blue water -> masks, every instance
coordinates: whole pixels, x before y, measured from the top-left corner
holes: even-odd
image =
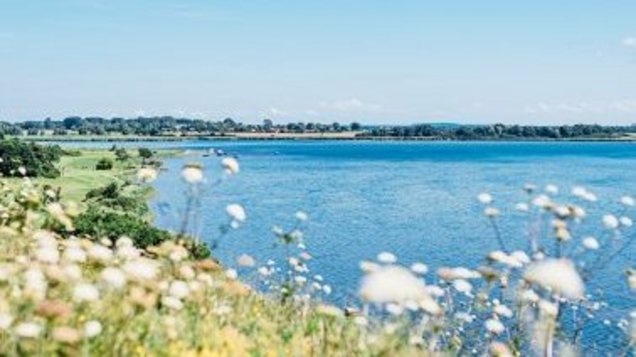
[[[156,224],[176,230],[179,221],[175,215],[183,205],[185,188],[179,177],[179,171],[185,162],[202,162],[208,177],[219,177],[218,157],[202,157],[197,149],[220,148],[240,158],[241,174],[204,194],[197,231],[205,242],[218,238],[218,226],[226,221],[224,207],[229,203],[239,202],[247,209],[248,221],[222,240],[215,254],[227,265],[233,265],[236,257],[245,252],[263,263],[270,258],[281,260],[283,250],[273,247],[272,225],[291,226],[294,222],[294,213],[301,208],[311,217],[303,228],[308,248],[315,258],[311,263],[312,274],[320,274],[335,288],[330,300],[344,305],[354,300],[360,275],[358,264],[362,259],[373,259],[379,252],[390,251],[397,255],[400,263],[425,262],[432,271],[441,266],[479,266],[488,252],[498,248],[491,228],[481,213],[483,208],[474,199],[482,191],[492,192],[503,214],[499,219],[508,247],[527,248],[525,215],[514,211],[514,205],[525,197],[521,189],[525,183],[534,183],[541,187],[549,183],[558,185],[562,192],[557,199],[577,202],[568,193],[573,186],[583,185],[599,196],[599,203],[585,205],[588,213],[587,223],[574,231],[574,242],[589,234],[607,238],[600,227],[600,217],[607,212],[619,212],[618,197],[627,194],[636,197],[636,144],[629,143],[371,142],[292,142],[288,141],[240,142],[234,141],[212,142],[193,141],[174,143],[154,143],[146,146],[189,148],[194,154],[183,158],[165,160],[166,171],[156,181],[157,194],[151,204],[156,213]],[[636,305],[636,298],[627,290],[623,271],[634,264],[635,245],[598,274],[588,287],[590,293],[602,288],[613,307],[601,313],[610,318],[610,327],[599,322],[587,327],[588,342],[602,349],[615,343],[616,321]],[[623,239],[633,238],[636,230],[632,229]]]

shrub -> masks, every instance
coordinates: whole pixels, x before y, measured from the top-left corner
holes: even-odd
[[[147,148],[143,148],[143,147],[138,149],[139,156],[143,159],[147,159],[153,156],[153,154],[151,150]]]
[[[96,170],[111,170],[113,167],[113,162],[111,159],[105,158],[101,158],[96,165]]]
[[[127,151],[123,148],[118,148],[114,150],[116,158],[119,161],[124,161],[129,159],[130,157]]]
[[[92,205],[86,211],[82,213],[74,220],[75,234],[91,236],[97,238],[108,238],[114,241],[123,236],[129,237],[133,242],[136,247],[143,249],[152,246],[158,245],[166,241],[174,238],[169,232],[157,228],[140,218],[129,214],[112,211],[107,211],[96,205]],[[209,250],[203,245],[192,242],[187,245],[193,257],[198,259],[208,257],[210,254]]]
[[[135,214],[140,217],[147,213],[149,209],[144,198],[141,193],[125,194],[121,192],[125,186],[120,186],[114,182],[103,187],[90,190],[85,196],[84,201],[99,205],[121,212],[125,212],[131,214]]]
[[[58,146],[43,146],[30,143],[23,143],[16,139],[4,140],[0,141],[0,173],[4,176],[20,176],[39,177],[54,178],[60,175],[59,170],[55,167],[55,163],[60,159],[63,150]]]

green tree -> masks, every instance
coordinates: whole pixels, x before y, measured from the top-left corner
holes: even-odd
[[[103,158],[99,160],[96,165],[96,170],[110,170],[112,169],[114,165],[113,160],[112,160],[108,158]]]
[[[139,156],[142,158],[142,162],[145,163],[147,159],[151,158],[153,156],[153,152],[150,149],[141,147],[143,148],[141,148],[138,149]]]
[[[42,146],[31,143],[29,144],[22,142],[16,139],[4,140],[0,141],[0,172],[4,177],[13,176],[22,176],[54,178],[59,176],[60,172],[55,166],[62,154],[62,149],[58,146]]]
[[[123,148],[116,148],[115,151],[116,160],[121,161],[125,161],[129,159],[130,157],[127,151]]]

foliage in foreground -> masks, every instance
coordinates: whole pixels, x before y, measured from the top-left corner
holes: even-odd
[[[2,215],[0,227],[0,351],[8,355],[33,354],[183,355],[189,353],[214,353],[222,355],[300,355],[313,354],[348,355],[374,351],[364,344],[363,334],[352,321],[344,319],[340,310],[326,307],[313,309],[303,304],[279,304],[251,291],[249,287],[237,281],[231,270],[225,271],[213,260],[191,260],[187,250],[178,242],[171,240],[145,250],[136,249],[130,239],[121,238],[114,242],[108,239],[95,240],[72,237],[64,240],[53,231],[60,225],[72,230],[69,216],[74,214],[73,210],[56,202],[44,203],[38,190],[27,180],[17,192],[3,186]],[[411,347],[389,335],[383,336],[377,351],[406,352]]]

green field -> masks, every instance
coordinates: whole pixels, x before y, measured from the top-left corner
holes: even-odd
[[[135,179],[136,172],[141,165],[141,161],[136,150],[128,150],[131,158],[125,161],[116,161],[114,152],[106,150],[80,150],[77,155],[63,155],[57,166],[61,171],[61,176],[53,179],[43,178],[35,178],[34,181],[39,184],[52,186],[54,188],[60,188],[62,197],[66,200],[81,203],[87,192],[96,188],[103,187],[112,182],[122,183]],[[95,170],[96,164],[102,158],[113,159],[114,165],[111,170]],[[162,150],[155,153],[158,158],[177,155],[179,151],[173,150]],[[135,185],[127,186],[127,191],[142,189],[145,195],[149,195],[152,190]],[[20,179],[14,178],[6,178],[11,184],[17,184]]]

